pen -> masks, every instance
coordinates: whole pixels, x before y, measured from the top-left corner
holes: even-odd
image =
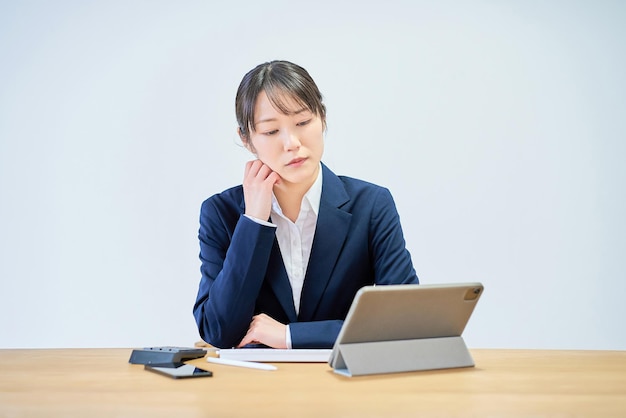
[[[235,360],[218,358],[214,357],[207,357],[207,362],[226,365],[258,369],[272,371],[278,368],[272,365],[254,362]]]

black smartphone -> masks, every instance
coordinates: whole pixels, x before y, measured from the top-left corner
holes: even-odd
[[[163,375],[176,379],[202,377],[210,377],[214,374],[210,371],[204,370],[188,364],[178,364],[175,363],[171,364],[158,364],[146,365],[143,367],[147,370]]]

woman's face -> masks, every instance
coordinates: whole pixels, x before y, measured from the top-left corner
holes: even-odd
[[[320,117],[306,109],[290,98],[283,97],[282,101],[290,111],[289,114],[282,113],[272,105],[265,92],[261,92],[256,101],[254,120],[254,129],[250,131],[250,141],[246,144],[248,149],[282,178],[282,181],[288,184],[312,185],[317,176],[324,147],[323,135],[324,125]]]

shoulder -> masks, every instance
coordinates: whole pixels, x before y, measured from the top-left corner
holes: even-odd
[[[364,208],[368,207],[375,211],[380,210],[386,207],[395,207],[392,195],[388,188],[361,179],[345,176],[339,176],[344,186],[346,191],[350,197],[352,204]]]
[[[352,177],[341,175],[337,176],[341,181],[346,189],[346,190],[351,191],[357,192],[374,193],[389,190],[384,187],[364,180]]]
[[[390,191],[385,187],[360,179],[343,175],[336,175],[325,166],[324,177],[324,185],[326,188],[326,192],[330,199],[338,203],[342,202],[349,205],[368,206],[374,205],[378,203],[394,203]]]
[[[210,197],[202,202],[202,214],[211,211],[216,211],[222,213],[233,213],[240,214],[243,210],[243,189],[242,185],[238,185],[225,190]]]
[[[322,164],[324,180],[323,180],[325,184],[331,184],[337,186],[340,182],[345,187],[347,191],[366,191],[387,190],[386,188],[370,182],[360,179],[344,175],[340,175],[336,174],[329,168],[326,165]]]
[[[348,194],[352,197],[363,194],[367,195],[390,194],[389,190],[385,187],[373,183],[365,180],[344,175],[335,175],[330,169],[326,168],[324,175],[336,179],[334,184],[341,184]]]

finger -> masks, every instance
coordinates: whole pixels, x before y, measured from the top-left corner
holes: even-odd
[[[273,171],[272,172],[268,177],[266,180],[272,184],[272,185],[279,184],[281,183],[282,179],[279,174]]]
[[[268,177],[273,171],[270,167],[265,164],[261,164],[263,165],[259,168],[258,175],[258,176],[264,178],[264,179]]]
[[[259,343],[258,339],[256,338],[254,333],[252,332],[248,332],[240,342],[237,346],[239,348],[249,344],[258,343]]]
[[[251,160],[246,163],[244,174],[245,177],[256,177],[260,169],[263,165],[263,163],[258,160]]]
[[[280,178],[277,174],[273,175],[274,171],[268,166],[259,160],[247,162],[244,178],[248,183],[257,182],[255,181],[263,182],[267,181],[271,184],[274,185],[277,181],[276,175]],[[272,176],[271,178],[268,177]]]
[[[250,338],[247,336],[245,336],[237,346],[237,348],[240,348],[250,343],[251,343]]]
[[[253,316],[253,317],[249,327],[244,337],[237,346],[238,348],[254,342],[255,340],[255,333],[254,331],[256,327],[255,323],[257,320],[258,315]]]

